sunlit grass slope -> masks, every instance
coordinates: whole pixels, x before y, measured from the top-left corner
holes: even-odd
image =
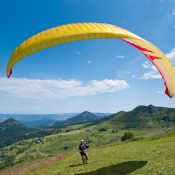
[[[30,172],[24,173],[24,175],[71,175],[75,174],[80,175],[123,175],[127,174],[136,175],[175,175],[175,133],[166,135],[162,134],[144,139],[136,141],[122,143],[118,142],[111,144],[101,146],[97,147],[93,147],[89,149],[89,157],[90,157],[88,165],[82,165],[80,157],[76,149],[70,152],[62,159],[57,161],[50,165],[43,168],[39,168],[34,170]]]

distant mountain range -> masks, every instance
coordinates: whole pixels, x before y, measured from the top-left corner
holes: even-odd
[[[64,126],[68,125],[79,124],[91,122],[94,122],[101,119],[102,118],[104,117],[97,116],[94,114],[90,112],[86,111],[83,112],[73,117],[63,121],[59,121],[54,124],[54,126]]]
[[[1,122],[9,118],[12,118],[17,120],[24,124],[26,126],[32,128],[39,128],[52,126],[58,121],[62,121],[78,115],[78,113],[65,113],[61,114],[0,114],[0,122]],[[111,115],[108,113],[95,113],[93,114],[102,118]]]
[[[105,117],[105,115],[99,116],[87,111],[85,111],[72,117],[62,121],[54,120],[51,124],[51,120],[44,120],[43,124],[41,120],[37,121],[40,126],[45,128],[37,129],[30,128],[26,126],[16,119],[10,118],[0,123],[0,147],[3,147],[13,143],[20,140],[25,139],[39,137],[43,137],[43,136],[55,134],[61,132],[61,128],[69,125],[80,124],[85,124],[84,128],[93,125],[98,129],[102,128],[111,129],[116,129],[139,128],[147,128],[162,127],[166,127],[175,126],[175,108],[157,107],[151,105],[147,106],[139,106],[128,112],[122,111]]]
[[[31,138],[40,137],[48,135],[55,134],[60,132],[60,128],[69,125],[71,125],[83,123],[93,122],[97,120],[99,120],[105,116],[104,114],[100,117],[87,111],[84,112],[79,114],[74,116],[74,117],[69,118],[62,121],[48,119],[47,117],[42,120],[31,121],[31,123],[27,125],[31,126],[29,127],[24,125],[24,124],[17,120],[13,118],[9,118],[1,122],[0,123],[0,147],[3,147],[11,144],[20,140],[25,139]],[[32,126],[36,126],[40,128],[40,129],[29,128]],[[38,116],[33,116],[36,117]]]
[[[64,114],[0,114],[0,121],[3,121],[9,118],[13,118],[21,122],[25,125],[29,127],[36,128],[41,124],[39,123],[43,123],[43,124],[51,122],[49,123],[51,123],[61,120],[66,120],[66,119],[74,116],[78,114],[76,113],[66,113]]]

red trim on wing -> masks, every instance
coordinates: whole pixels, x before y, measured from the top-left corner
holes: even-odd
[[[172,98],[167,87],[166,86],[165,94],[169,96],[171,98]]]
[[[144,54],[147,58],[148,56],[148,60],[149,58],[150,60],[153,64],[158,70],[160,74],[164,80],[164,84],[166,88],[165,90],[165,94],[169,96],[171,99],[172,97],[169,92],[169,90],[167,86],[164,78],[162,73],[159,69],[154,63],[153,60],[156,59],[162,59],[154,56],[149,57],[151,56]]]
[[[172,97],[169,92],[169,90],[166,84],[166,82],[164,82],[165,87],[166,85],[165,94],[168,95],[171,99]]]
[[[121,40],[123,40],[136,48],[141,51],[145,51],[153,53],[153,51],[147,49],[135,44],[124,39]]]
[[[10,76],[11,76],[13,72],[11,68],[10,71],[7,77],[10,78]]]
[[[162,73],[159,69],[154,63],[154,61],[153,63],[154,59],[163,59],[155,56],[152,56],[144,53],[144,51],[150,52],[153,53],[153,51],[151,51],[145,48],[139,46],[124,39],[121,39],[124,41],[128,43],[142,52],[154,65],[158,70],[164,80],[165,88],[166,86],[165,93],[165,94],[169,96],[171,99],[172,97],[169,92],[169,90],[167,86],[164,78]]]
[[[155,56],[147,55],[147,57],[148,57],[153,61],[155,59],[163,59]]]

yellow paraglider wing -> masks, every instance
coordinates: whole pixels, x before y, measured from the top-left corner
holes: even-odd
[[[164,80],[164,83],[166,87],[166,94],[170,97],[175,96],[175,70],[172,63],[170,61],[158,48],[149,42],[138,36],[126,30],[116,26],[107,24],[97,23],[77,23],[75,24],[71,24],[60,26],[46,30],[35,35],[31,37],[19,45],[14,51],[8,63],[7,68],[7,75],[9,78],[12,73],[12,67],[19,61],[25,57],[31,54],[50,47],[61,44],[74,41],[94,39],[107,38],[118,38],[128,43],[142,52],[156,67],[160,73]]]

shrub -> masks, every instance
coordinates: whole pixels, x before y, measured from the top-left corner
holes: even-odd
[[[66,152],[68,150],[68,146],[65,146],[64,149]]]
[[[118,133],[118,129],[114,130],[112,130],[111,133],[113,134]]]
[[[7,167],[12,166],[13,165],[15,160],[15,156],[11,155],[11,156],[5,158],[5,159],[2,165],[1,164],[1,169]]]
[[[125,132],[123,136],[121,137],[121,141],[132,140],[134,137],[133,133],[129,132]]]
[[[19,148],[16,152],[17,155],[22,153],[26,151],[28,149],[26,148]]]
[[[99,131],[107,131],[107,128],[99,128]]]
[[[69,128],[64,131],[66,132],[70,132],[74,130],[73,128]]]

